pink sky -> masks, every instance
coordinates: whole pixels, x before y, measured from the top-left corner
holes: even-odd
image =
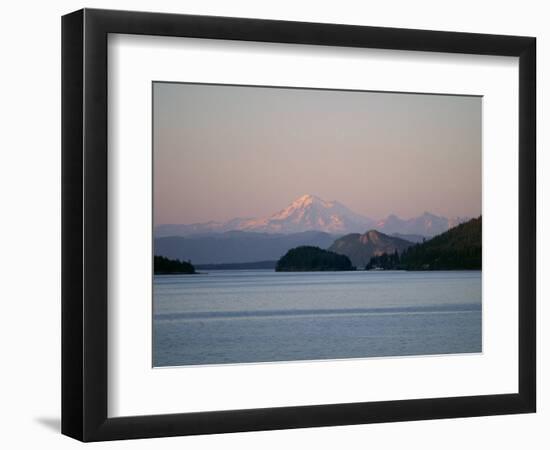
[[[481,212],[481,97],[288,89],[165,83],[154,83],[154,223],[191,223],[230,219],[236,217],[261,217],[277,212],[302,194],[311,193],[327,200],[337,200],[359,213],[375,219],[393,213],[406,218],[428,211],[445,216],[478,216]]]

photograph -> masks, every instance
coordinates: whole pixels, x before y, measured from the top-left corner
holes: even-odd
[[[550,29],[546,3],[529,0],[504,5],[494,0],[447,5],[431,0],[383,2],[277,2],[202,0],[148,2],[141,0],[30,2],[3,4],[3,118],[1,163],[3,281],[1,449],[82,450],[87,442],[92,450],[221,450],[329,450],[368,447],[385,450],[545,450],[549,447],[550,391],[539,383],[550,375],[550,275],[550,153],[550,127],[537,120],[550,105]],[[29,259],[40,259],[38,270],[31,270]]]
[[[153,218],[152,367],[305,361],[482,353],[482,96],[476,96],[153,81],[152,86]]]

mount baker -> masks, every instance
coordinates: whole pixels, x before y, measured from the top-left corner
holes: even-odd
[[[468,218],[448,218],[439,216],[426,212],[416,218],[402,219],[393,214],[381,220],[376,220],[356,213],[338,201],[327,201],[313,195],[307,194],[298,198],[285,208],[278,212],[264,218],[237,218],[224,222],[211,222],[191,224],[169,224],[156,226],[154,234],[156,238],[171,236],[186,236],[211,233],[222,233],[230,231],[240,231],[276,234],[286,234],[299,233],[307,231],[318,231],[338,235],[353,233],[363,233],[367,230],[374,229],[389,234],[416,241],[442,233],[462,222]]]

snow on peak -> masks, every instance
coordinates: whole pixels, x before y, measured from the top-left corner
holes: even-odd
[[[335,202],[328,202],[314,195],[310,194],[305,194],[292,202],[277,215],[285,211],[290,212],[297,209],[310,207],[315,206],[329,208],[333,206]]]
[[[351,230],[361,229],[371,220],[355,213],[336,201],[326,201],[317,196],[310,194],[306,194],[297,198],[285,208],[269,217],[264,223],[266,230],[274,229],[281,230],[287,230],[287,232],[297,232],[311,230],[315,230],[329,232],[345,233]]]

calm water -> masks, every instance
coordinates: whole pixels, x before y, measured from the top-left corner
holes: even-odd
[[[278,273],[266,270],[245,271],[214,271],[199,275],[157,276],[154,280],[153,366],[212,364],[349,358],[481,352],[481,272],[470,271],[426,272],[373,271],[341,272]]]

